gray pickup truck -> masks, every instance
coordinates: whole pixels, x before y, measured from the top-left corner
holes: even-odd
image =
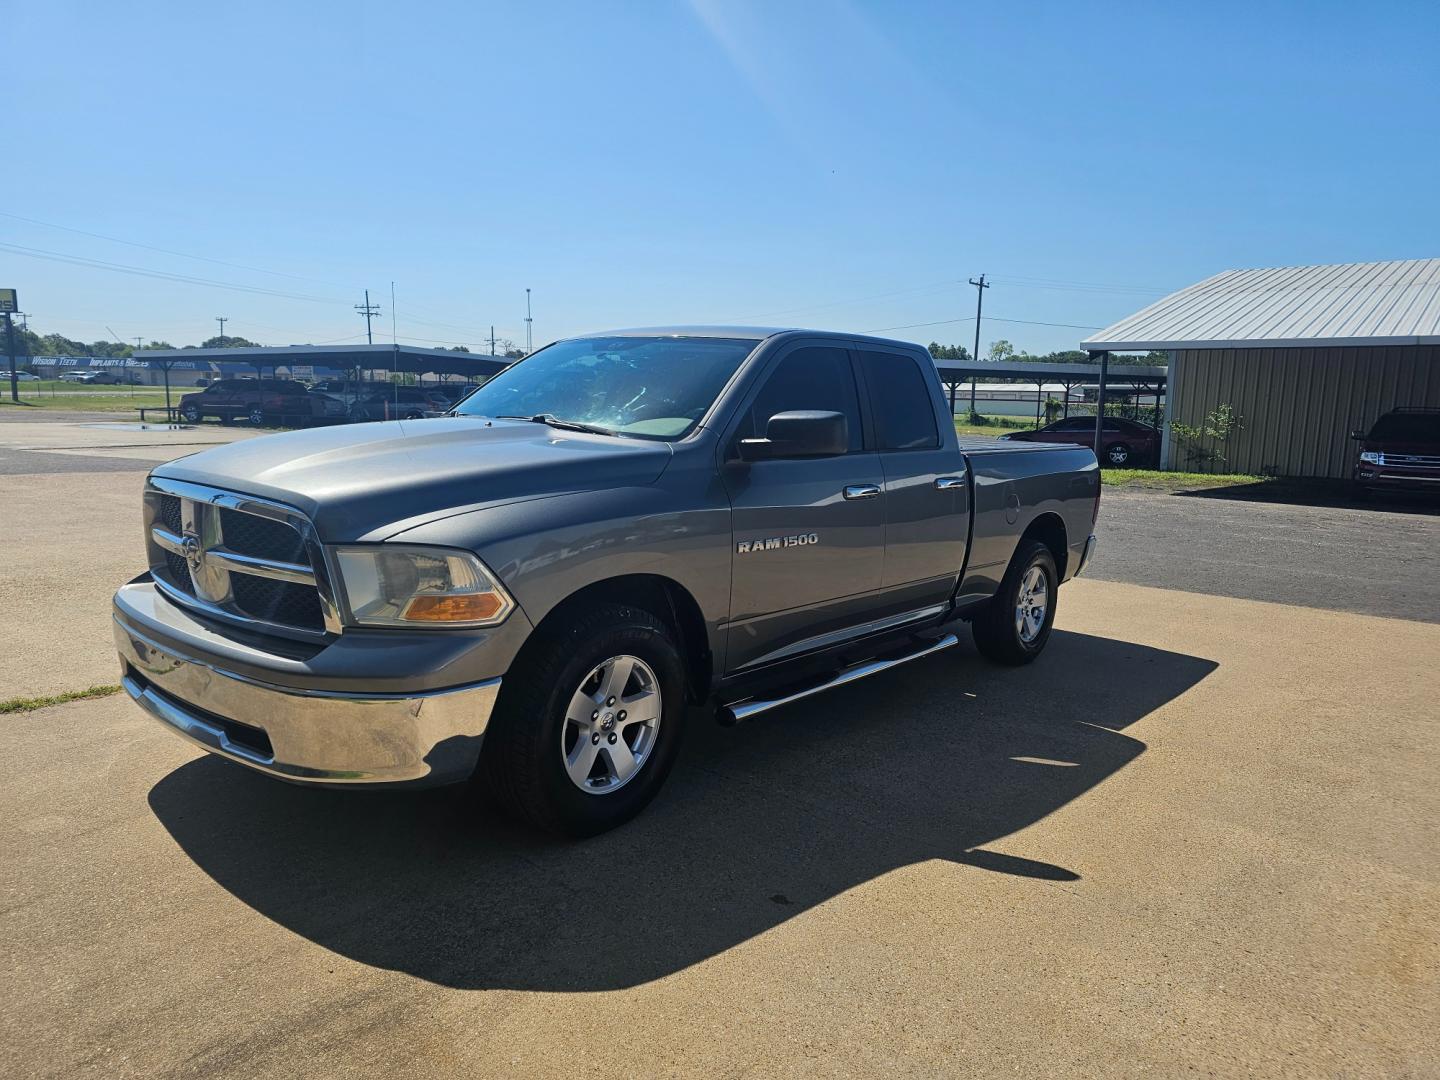
[[[1032,661],[1048,642],[1060,586],[1091,560],[1101,486],[1096,457],[1085,447],[958,442],[933,362],[919,345],[818,331],[670,327],[561,340],[514,364],[440,418],[282,433],[216,448],[157,467],[147,480],[143,513],[149,570],[116,592],[113,616],[125,691],[155,718],[202,748],[280,779],[339,787],[473,782],[509,812],[549,830],[589,836],[628,820],[653,798],[675,760],[687,717],[703,706],[728,724],[950,647],[966,621],[982,654],[1009,665]]]

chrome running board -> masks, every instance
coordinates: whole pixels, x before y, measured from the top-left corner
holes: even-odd
[[[720,707],[717,716],[719,722],[728,726],[751,718],[757,715],[831,689],[854,682],[956,645],[959,639],[953,634],[947,634],[915,652],[889,659],[868,661],[850,668],[821,683],[778,698],[770,699],[753,699]]]

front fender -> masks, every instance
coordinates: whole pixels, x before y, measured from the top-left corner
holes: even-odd
[[[713,649],[719,639],[717,629],[729,616],[731,559],[730,505],[712,470],[670,470],[659,484],[570,493],[466,513],[416,527],[391,538],[396,541],[459,547],[476,552],[504,584],[534,626],[561,602],[585,587],[613,578],[638,574],[668,578],[687,590],[699,605]]]

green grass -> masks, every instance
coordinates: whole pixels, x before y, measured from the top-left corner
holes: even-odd
[[[60,392],[55,395],[32,393],[23,385],[20,392],[21,404],[17,406],[9,399],[8,388],[0,386],[0,406],[16,409],[34,409],[58,412],[133,412],[140,407],[162,406],[166,403],[163,390],[156,392],[151,388],[137,388],[133,395],[127,388],[105,388],[114,391],[101,394],[80,394]],[[178,405],[180,394],[172,390],[172,404]]]
[[[963,419],[958,418],[953,422],[957,433],[964,435],[998,435],[1007,431],[1020,430],[1033,430],[1036,426],[1033,418],[1010,416],[982,416],[987,423],[977,424],[969,422],[968,417]]]
[[[1116,469],[1106,468],[1103,473],[1103,484],[1107,487],[1117,487],[1144,490],[1179,491],[1270,483],[1273,478],[1251,474],[1214,474],[1133,469]]]
[[[0,715],[32,711],[77,700],[105,697],[119,692],[121,687],[117,685],[91,686],[84,690],[64,692],[60,694],[27,698],[19,697],[0,702]]]

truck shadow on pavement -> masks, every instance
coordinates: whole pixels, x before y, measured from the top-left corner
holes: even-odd
[[[1004,839],[1078,798],[1144,752],[1145,744],[1121,732],[1201,681],[1217,666],[1211,661],[1102,637],[1056,632],[1045,657],[1028,669],[996,669],[964,646],[727,730],[694,713],[680,761],[657,801],[633,823],[582,843],[553,840],[505,823],[460,791],[370,793],[317,791],[284,785],[209,756],[189,763],[157,782],[148,799],[155,815],[190,858],[234,897],[285,928],[353,960],[458,988],[597,991],[635,986],[704,961],[886,872],[935,858],[1031,880],[1034,889],[1083,878],[1085,852],[1072,851],[1073,866],[1058,866],[1006,853]]]

